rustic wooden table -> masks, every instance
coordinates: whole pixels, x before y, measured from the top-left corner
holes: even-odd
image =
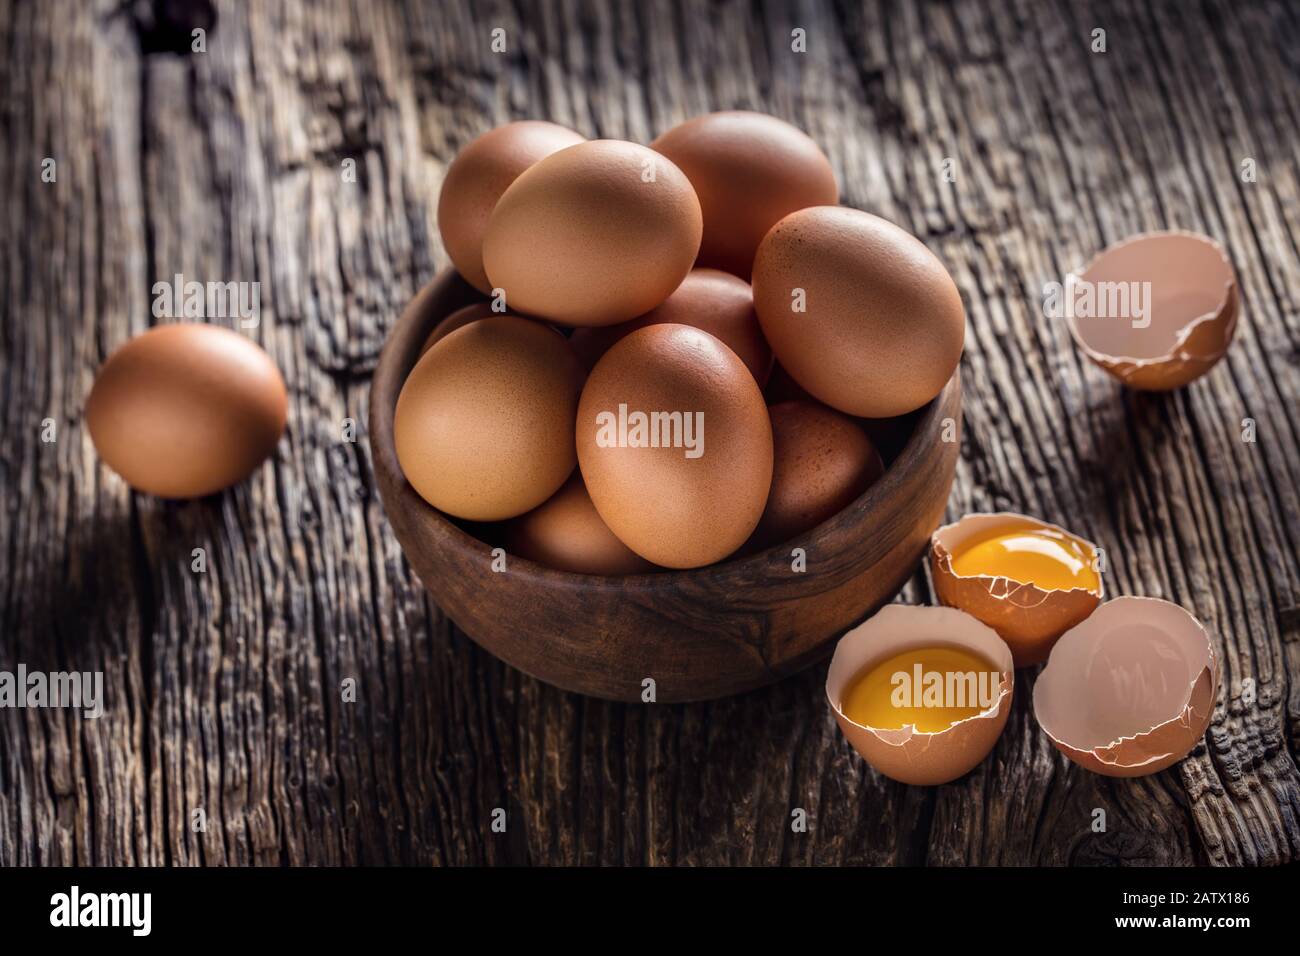
[[[0,318],[0,669],[102,670],[108,711],[96,721],[65,710],[0,710],[0,864],[651,863],[1153,863],[1272,864],[1300,858],[1300,59],[1300,12],[1285,1],[945,3],[509,2],[102,2],[0,0]],[[375,495],[364,425],[369,375],[400,306],[446,261],[434,223],[440,179],[455,151],[477,133],[512,118],[538,117],[642,143],[688,115],[732,106],[770,111],[806,129],[831,155],[846,203],[887,216],[920,236],[950,267],[969,307],[963,449],[949,514],[1008,508],[1065,524],[1108,548],[1111,592],[1162,596],[1187,606],[1214,630],[1223,655],[1224,687],[1207,741],[1179,766],[1144,780],[1111,781],[1070,766],[1035,727],[1024,673],[1007,731],[989,760],[965,779],[937,789],[904,788],[870,772],[841,739],[821,695],[824,665],[761,692],[698,706],[620,706],[568,695],[516,673],[480,651],[438,613],[404,562]],[[233,491],[184,505],[133,494],[95,459],[81,410],[96,369],[114,347],[151,325],[152,284],[178,273],[195,280],[260,282],[262,325],[251,334],[272,353],[290,385],[290,425],[275,460]],[[1062,325],[1042,319],[1040,290],[1106,243],[1141,230],[1177,225],[1224,241],[1240,273],[1245,315],[1229,357],[1205,379],[1171,396],[1128,394],[1079,355]],[[931,599],[921,572],[900,599]],[[789,51],[793,29],[805,29],[807,53]],[[1107,810],[1107,832],[1092,833],[1093,808]],[[357,681],[357,703],[340,702],[345,679]],[[808,832],[792,832],[794,809],[807,810]],[[190,570],[196,547],[209,555],[205,574]],[[192,28],[206,28],[204,52],[192,51]],[[506,810],[506,833],[492,832],[494,809]]]

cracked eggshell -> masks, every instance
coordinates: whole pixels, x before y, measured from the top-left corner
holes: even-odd
[[[1008,720],[1014,687],[1014,671],[1011,651],[992,629],[958,609],[926,606],[889,605],[841,638],[833,655],[826,683],[826,695],[842,732],[859,755],[882,774],[905,784],[936,785],[956,780],[977,766],[991,751]],[[912,726],[889,730],[871,728],[852,721],[842,711],[843,696],[853,678],[875,663],[915,647],[951,646],[967,649],[986,659],[1003,673],[997,705],[975,716],[954,723],[949,729],[935,733],[916,732]]]
[[[1151,282],[1149,325],[1135,329],[1131,321],[1100,317],[1077,317],[1068,312],[1068,324],[1076,343],[1089,358],[1128,387],[1141,390],[1162,391],[1182,387],[1210,370],[1224,356],[1235,332],[1240,306],[1235,273],[1224,249],[1213,239],[1185,231],[1142,233],[1103,250],[1078,275],[1078,279],[1092,283]]]
[[[1033,696],[1035,718],[1056,747],[1074,762],[1093,772],[1116,777],[1144,776],[1168,768],[1185,757],[1203,737],[1210,722],[1218,695],[1219,663],[1213,643],[1203,626],[1182,607],[1159,599],[1122,596],[1101,606],[1093,615],[1059,639],[1035,685]]]
[[[1011,649],[1017,667],[1031,666],[1047,659],[1053,644],[1065,631],[1087,618],[1097,607],[1104,595],[1104,582],[1098,574],[1098,589],[1045,590],[1036,586],[993,575],[961,576],[952,569],[953,554],[968,540],[997,528],[1049,529],[1063,534],[1081,543],[1096,554],[1096,545],[1060,527],[1015,513],[977,513],[967,515],[956,522],[938,529],[931,539],[930,562],[936,595],[943,604],[963,610],[994,629]]]

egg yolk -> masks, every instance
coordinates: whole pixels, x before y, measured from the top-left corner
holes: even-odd
[[[956,550],[952,557],[952,569],[957,575],[966,577],[988,575],[1007,578],[1018,583],[1035,585],[1046,590],[1066,590],[1080,588],[1097,591],[1099,587],[1099,576],[1093,565],[1093,552],[1082,542],[1053,529],[1019,528],[1011,531],[995,530],[966,542]]]
[[[918,732],[935,733],[946,730],[959,721],[978,715],[991,707],[999,697],[1002,677],[997,668],[979,655],[963,648],[948,646],[912,648],[867,667],[850,681],[841,701],[841,710],[849,719],[860,725],[882,730],[900,729],[911,724]]]

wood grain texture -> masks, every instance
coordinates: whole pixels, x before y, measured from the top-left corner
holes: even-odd
[[[0,710],[0,864],[647,863],[1153,863],[1274,864],[1300,858],[1300,88],[1300,14],[1284,0],[1122,3],[1021,0],[941,3],[486,2],[158,3],[0,0],[0,390],[0,667],[103,670],[108,713],[96,721],[65,710]],[[763,108],[803,127],[828,151],[847,202],[911,229],[948,264],[968,305],[963,448],[948,514],[1015,509],[1070,528],[1108,549],[1111,592],[1162,596],[1187,606],[1217,634],[1225,668],[1220,703],[1205,744],[1179,766],[1148,779],[1109,781],[1067,764],[1035,728],[1024,677],[1007,729],[989,760],[961,782],[928,791],[892,784],[865,768],[840,737],[821,694],[823,667],[744,696],[701,705],[616,705],[560,693],[501,665],[447,625],[404,561],[378,501],[364,432],[369,379],[400,308],[446,261],[433,222],[439,179],[458,146],[508,118],[536,117],[644,142],[682,118],[713,108]],[[274,460],[230,493],[183,505],[133,495],[94,458],[81,408],[96,369],[114,347],[151,324],[151,285],[178,272],[197,280],[261,282],[262,324],[254,333],[290,382],[290,426]],[[1227,246],[1241,278],[1243,319],[1230,354],[1208,378],[1170,396],[1129,395],[1076,352],[1063,325],[1042,320],[1040,290],[1105,244],[1142,229],[1176,226],[1208,232]],[[188,52],[191,26],[210,26],[205,54]],[[789,53],[791,29],[807,30],[807,54]],[[903,599],[930,600],[920,571]],[[192,548],[208,550],[208,572],[190,571]],[[1091,833],[1093,808],[1107,810],[1107,833]],[[42,158],[57,160],[57,182],[41,181]],[[791,831],[793,809],[808,811],[808,832]],[[1088,50],[1095,28],[1106,30],[1107,53]],[[490,51],[495,27],[506,30],[507,53]],[[357,680],[357,703],[340,702],[346,678]],[[494,808],[506,810],[506,833],[491,830]],[[57,424],[57,442],[40,440],[45,418]],[[1241,441],[1244,418],[1256,422],[1257,441]]]

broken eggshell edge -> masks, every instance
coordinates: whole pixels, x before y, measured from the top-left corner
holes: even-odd
[[[1053,644],[1061,635],[1087,618],[1104,598],[1104,577],[1098,574],[1098,589],[1078,588],[1051,591],[996,575],[961,576],[952,569],[952,553],[970,537],[998,527],[1053,530],[1082,543],[1096,554],[1097,546],[1092,542],[1064,528],[1022,514],[999,512],[995,513],[972,513],[936,530],[931,538],[930,561],[935,593],[944,605],[962,610],[994,629],[1011,650],[1017,667],[1031,666],[1046,660]]]
[[[1093,257],[1084,268],[1073,274],[1083,280],[1104,257],[1136,243],[1152,243],[1171,238],[1192,238],[1212,247],[1222,261],[1226,272],[1223,293],[1216,308],[1190,319],[1180,330],[1171,349],[1163,355],[1150,358],[1110,355],[1092,346],[1085,338],[1074,314],[1067,315],[1067,324],[1074,341],[1090,360],[1130,388],[1146,391],[1168,391],[1187,385],[1210,370],[1226,353],[1235,333],[1239,311],[1239,296],[1235,271],[1222,245],[1209,237],[1186,230],[1172,230],[1139,234],[1107,247]]]
[[[1113,777],[1138,777],[1160,772],[1184,759],[1204,736],[1211,720],[1217,699],[1220,678],[1218,657],[1210,636],[1201,622],[1179,605],[1156,598],[1123,596],[1106,603],[1093,616],[1062,636],[1037,680],[1032,694],[1035,718],[1054,746],[1075,763],[1095,773]],[[1092,641],[1093,632],[1108,626],[1108,618],[1129,608],[1139,609],[1146,616],[1156,613],[1172,616],[1181,623],[1190,623],[1189,630],[1203,639],[1204,663],[1190,682],[1186,700],[1168,719],[1134,735],[1121,737],[1109,744],[1090,748],[1073,746],[1051,729],[1043,716],[1046,698],[1054,690],[1054,680],[1048,676],[1054,665],[1064,666],[1063,658],[1071,651],[1071,643]],[[1199,642],[1193,653],[1199,653],[1202,646]]]
[[[1003,731],[1009,715],[1014,686],[1014,669],[1011,652],[995,631],[964,612],[954,608],[889,604],[838,641],[827,676],[826,695],[841,730],[859,756],[882,774],[905,784],[932,785],[947,783],[966,774],[985,759]],[[937,646],[958,646],[982,656],[1002,672],[997,705],[935,733],[918,732],[910,725],[900,729],[876,729],[856,723],[843,713],[842,700],[849,683],[869,666],[908,649]]]

